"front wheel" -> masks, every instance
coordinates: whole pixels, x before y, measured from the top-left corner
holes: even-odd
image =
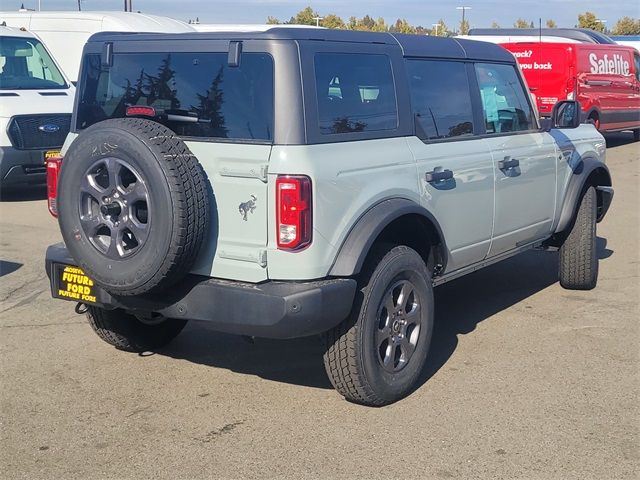
[[[188,321],[181,319],[167,319],[163,317],[151,318],[142,320],[135,316],[118,309],[114,310],[108,310],[96,307],[87,307],[87,317],[90,325],[97,335],[104,341],[120,350],[131,352],[140,352],[157,349],[166,345],[180,333]]]
[[[598,263],[596,247],[596,231],[597,195],[594,187],[589,187],[582,198],[575,222],[568,236],[560,249],[559,274],[560,283],[563,288],[575,290],[589,290],[596,287],[598,274]]]
[[[331,382],[338,392],[348,400],[370,406],[380,406],[391,403],[407,395],[414,387],[425,363],[433,331],[433,292],[429,273],[423,260],[417,252],[405,245],[378,249],[365,267],[359,291],[349,318],[326,334],[326,352],[324,356],[324,364]]]

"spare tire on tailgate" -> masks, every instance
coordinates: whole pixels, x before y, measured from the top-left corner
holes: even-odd
[[[144,119],[124,118],[102,121],[84,130],[70,146],[64,158],[58,186],[59,223],[67,249],[80,267],[99,285],[114,295],[136,295],[164,289],[182,279],[190,270],[205,239],[209,220],[209,198],[206,178],[202,167],[183,141],[172,131],[159,123]]]

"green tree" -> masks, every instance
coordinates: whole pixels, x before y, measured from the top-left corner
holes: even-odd
[[[618,20],[613,28],[611,33],[614,35],[640,35],[640,19],[635,19],[629,16],[625,16]]]
[[[320,22],[320,25],[326,28],[335,29],[342,29],[347,28],[342,18],[334,14],[326,14]]]
[[[375,24],[372,29],[373,31],[380,32],[385,32],[389,31],[389,27],[386,23],[384,19],[385,18],[379,17],[375,22]]]
[[[493,21],[491,27],[491,28],[496,29],[497,29],[501,28],[499,24],[495,21]]]
[[[548,19],[546,22],[546,27],[549,28],[557,28],[557,26],[556,22],[552,19]]]
[[[521,29],[531,28],[530,24],[527,20],[520,18],[518,18],[514,23],[514,27],[517,28],[523,28]]]
[[[389,29],[390,32],[393,32],[409,34],[415,34],[415,27],[409,24],[406,19],[397,19],[395,23]]]
[[[320,15],[309,6],[298,12],[298,13],[288,21],[289,24],[304,25],[316,25],[316,20],[314,19]]]
[[[468,35],[470,29],[470,25],[469,21],[465,19],[466,20],[461,20],[459,28],[459,34],[462,35]]]
[[[440,19],[433,27],[430,32],[430,35],[435,36],[440,36],[445,37],[449,35],[449,29],[443,20],[444,19]]]
[[[275,17],[271,16],[270,15],[267,19],[266,23],[270,25],[276,25],[281,23],[279,19]]]
[[[347,26],[348,29],[352,30],[356,30],[358,24],[358,20],[357,17],[353,16],[351,16],[348,21]]]
[[[578,15],[578,28],[582,28],[591,29],[600,32],[604,32],[605,28],[604,23],[593,13],[588,11]]]

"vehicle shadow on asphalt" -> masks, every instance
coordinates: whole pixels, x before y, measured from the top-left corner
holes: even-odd
[[[23,186],[8,187],[10,188],[5,187],[0,192],[0,201],[5,202],[19,202],[28,201],[43,200],[47,198],[47,192],[46,185],[21,185]]]
[[[465,335],[473,332],[479,323],[535,294],[558,281],[558,253],[530,251],[499,263],[441,286],[435,289],[435,323],[434,334],[427,364],[416,387],[417,390],[442,368],[457,348],[459,335]],[[285,340],[256,339],[253,344],[237,336],[218,333],[208,327],[205,322],[191,322],[180,336],[167,347],[159,350],[158,354],[216,368],[223,368],[238,373],[254,375],[267,380],[318,388],[332,388],[324,370],[322,359],[323,343],[319,337]],[[599,237],[597,243],[599,259],[606,259],[614,253],[607,248],[607,240]]]
[[[185,329],[169,346],[157,351],[158,354],[203,365],[230,370],[239,373],[257,376],[264,379],[278,382],[325,389],[332,388],[324,369],[322,358],[323,352],[323,341],[318,336],[287,340],[275,340],[258,338],[252,343],[238,336],[219,333],[209,328],[205,322],[190,322]]]
[[[493,265],[439,287],[434,290],[435,310],[435,322],[431,348],[428,357],[427,364],[416,387],[416,391],[442,368],[457,348],[459,335],[465,335],[474,331],[479,323],[523,301],[557,282],[559,257],[556,252],[530,251]],[[599,260],[608,259],[614,252],[607,248],[607,239],[597,236],[596,247]],[[533,308],[525,304],[524,308]],[[519,314],[515,310],[513,315]]]

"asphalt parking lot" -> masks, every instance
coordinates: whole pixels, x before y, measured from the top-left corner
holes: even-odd
[[[192,322],[170,346],[153,354],[139,356],[120,352],[100,341],[70,302],[52,301],[42,263],[46,245],[60,240],[56,222],[48,215],[41,188],[6,195],[0,206],[0,373],[1,422],[0,477],[9,479],[188,478],[423,478],[632,479],[640,475],[640,346],[640,191],[640,151],[628,134],[609,136],[608,160],[616,193],[610,213],[599,228],[600,281],[596,290],[588,292],[565,291],[557,284],[557,253],[526,253],[436,289],[436,331],[428,368],[424,373],[421,387],[407,399],[388,407],[373,409],[347,403],[331,389],[322,365],[322,346],[318,337],[292,341],[257,340],[253,345],[239,338],[210,331],[206,324]]]

